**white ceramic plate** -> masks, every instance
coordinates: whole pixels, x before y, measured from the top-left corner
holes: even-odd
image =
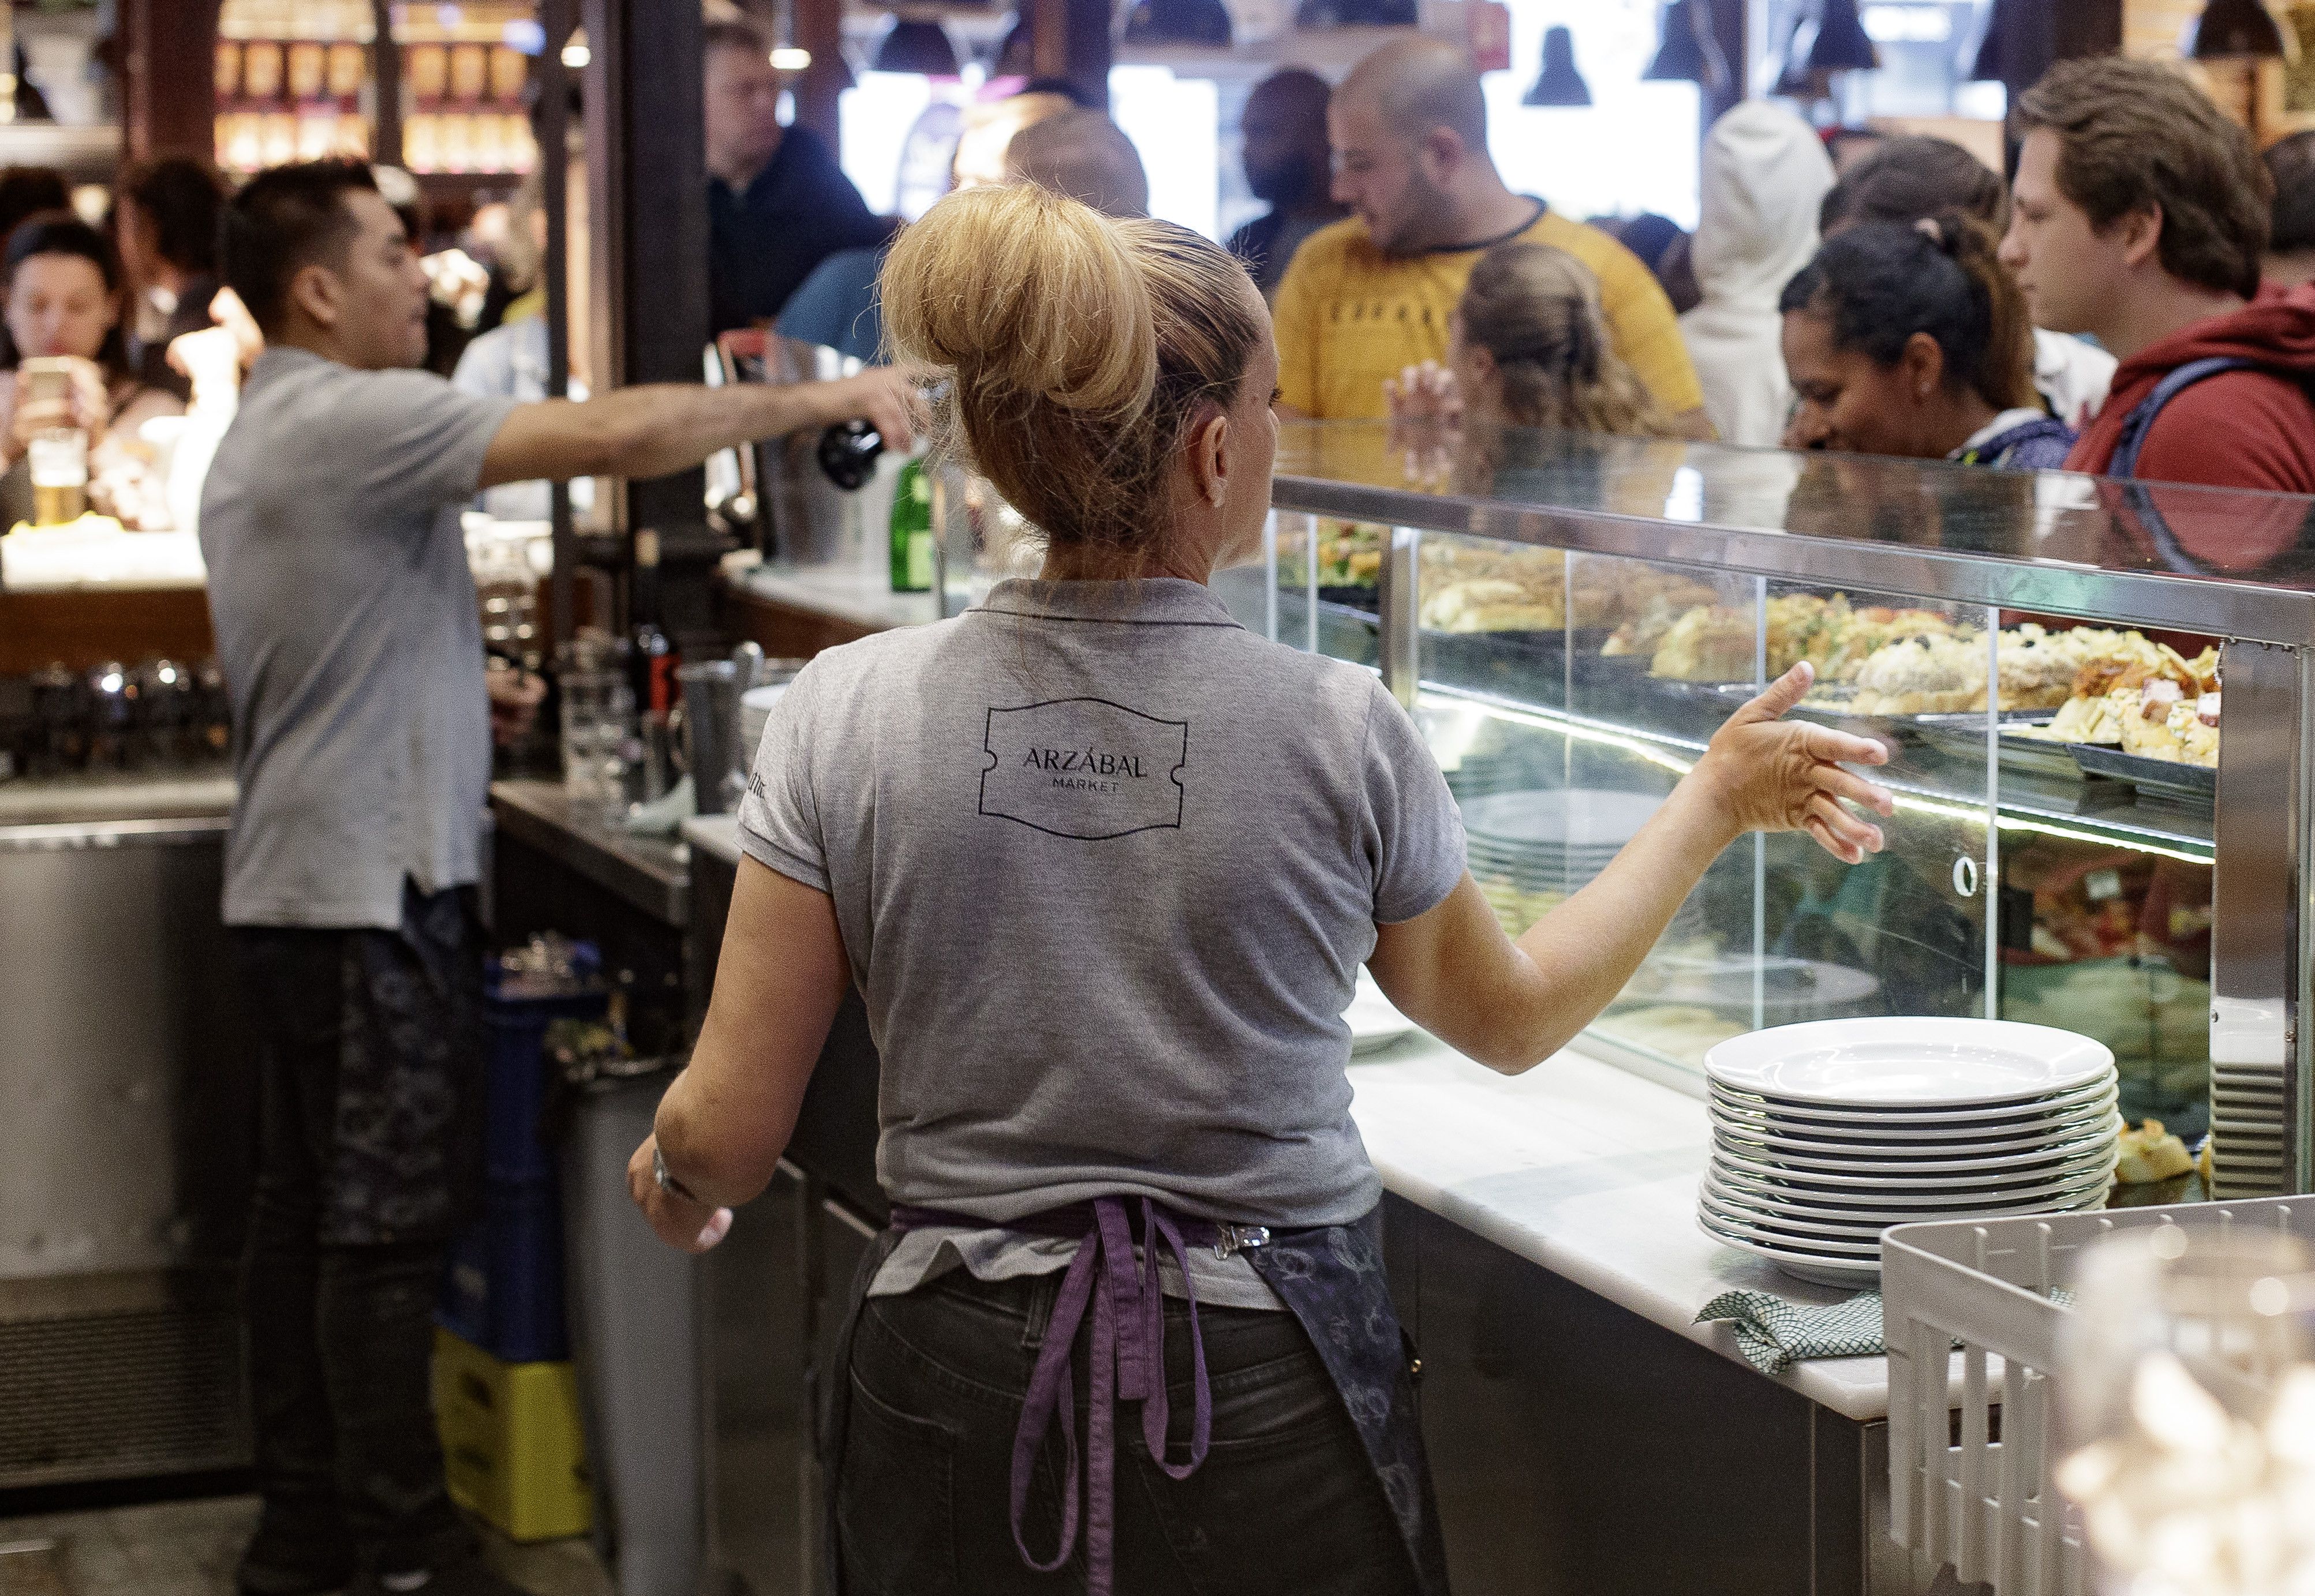
[[[1735,1114],[1797,1130],[1815,1125],[1864,1131],[1917,1131],[1930,1135],[1955,1136],[1956,1129],[1991,1128],[2004,1131],[2044,1119],[2062,1118],[2100,1104],[2110,1106],[2117,1093],[2116,1082],[2111,1078],[2073,1091],[2023,1104],[2002,1104],[1976,1109],[1918,1109],[1884,1110],[1868,1107],[1843,1109],[1784,1104],[1725,1091],[1716,1085],[1710,1090],[1710,1102]]]
[[[1713,1139],[1755,1150],[1754,1157],[1772,1151],[1778,1162],[1806,1156],[1813,1159],[2005,1159],[2009,1157],[2042,1157],[2044,1149],[2121,1131],[2124,1118],[2109,1111],[2102,1121],[2096,1115],[2082,1115],[2053,1131],[2037,1124],[2030,1136],[2006,1136],[1996,1140],[1938,1140],[1858,1136],[1843,1140],[1818,1136],[1787,1136],[1713,1115]]]
[[[1590,848],[1617,849],[1630,840],[1662,805],[1663,798],[1642,794],[1590,789],[1565,789],[1500,794],[1476,798],[1460,806],[1468,831],[1495,844],[1539,846],[1575,851]]]
[[[2054,1028],[1981,1019],[1904,1017],[1817,1021],[1752,1033],[1716,1044],[1705,1057],[1707,1077],[1735,1093],[1758,1095],[1770,1103],[1844,1109],[1981,1110],[2000,1104],[2032,1104],[2112,1078],[2115,1060],[2109,1049],[2095,1040]]]
[[[1699,1222],[1710,1232],[1725,1237],[1737,1237],[1763,1245],[1839,1258],[1878,1259],[1879,1243],[1877,1234],[1847,1241],[1836,1241],[1784,1232],[1758,1225],[1728,1220],[1708,1210],[1699,1210]]]
[[[2064,1181],[1989,1192],[1964,1190],[1918,1193],[1828,1192],[1796,1188],[1714,1166],[1705,1176],[1730,1199],[1756,1209],[1800,1215],[1830,1213],[1843,1219],[1929,1211],[2041,1211],[2054,1203],[2062,1207],[2086,1191],[2111,1187],[2111,1172],[2096,1170]]]
[[[1963,1209],[1947,1214],[1927,1210],[1849,1219],[1812,1211],[1788,1213],[1766,1210],[1725,1195],[1708,1185],[1699,1185],[1699,1203],[1728,1222],[1818,1237],[1823,1240],[1854,1242],[1876,1239],[1888,1229],[1905,1224],[1971,1220],[1991,1217],[1979,1209]],[[2094,1193],[2075,1201],[2104,1202],[2104,1193]]]
[[[1829,1157],[1758,1146],[1725,1134],[1716,1136],[1716,1146],[1735,1157],[1786,1170],[1835,1174],[1932,1175],[2048,1168],[2100,1153],[2111,1159],[2115,1154],[2120,1128],[2111,1121],[2107,1127],[2074,1139],[2036,1147],[2029,1151],[1957,1157],[1909,1158],[1859,1157]]]
[[[1828,1256],[1790,1252],[1714,1230],[1699,1223],[1716,1243],[1761,1258],[1802,1281],[1847,1290],[1871,1290],[1879,1286],[1881,1274],[1877,1258],[1870,1264],[1853,1263]]]
[[[1353,998],[1343,1015],[1352,1033],[1352,1052],[1354,1057],[1385,1049],[1414,1033],[1419,1028],[1397,1010],[1369,972],[1360,970]]]
[[[1994,1167],[1966,1164],[1960,1170],[1924,1171],[1874,1166],[1852,1166],[1852,1171],[1805,1169],[1758,1157],[1717,1143],[1713,1149],[1714,1166],[1811,1189],[1835,1191],[1927,1192],[1950,1190],[2000,1190],[2016,1186],[2055,1184],[2103,1162],[2111,1168],[2117,1148],[2113,1137],[2097,1139],[2054,1165]]]

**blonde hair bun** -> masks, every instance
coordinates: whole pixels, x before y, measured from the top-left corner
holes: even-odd
[[[1149,288],[1135,253],[1115,223],[1078,201],[1025,183],[971,189],[945,197],[901,234],[890,251],[880,281],[887,341],[904,359],[956,371],[960,403],[969,409],[1038,398],[1064,410],[1105,416],[1131,417],[1149,403],[1158,376],[1158,337]]]

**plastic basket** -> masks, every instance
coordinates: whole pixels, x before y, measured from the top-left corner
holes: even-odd
[[[544,998],[488,997],[485,1006],[489,1051],[486,1086],[486,1168],[491,1180],[504,1182],[530,1182],[552,1178],[556,1159],[540,1133],[550,1072],[543,1052],[546,1029],[556,1019],[597,1020],[608,1013],[608,994],[597,992]]]
[[[581,1425],[574,1370],[568,1362],[511,1362],[497,1358],[447,1332],[438,1330],[433,1370],[434,1407],[444,1455],[446,1482],[453,1500],[519,1543],[585,1534],[591,1523],[591,1493]]]
[[[440,1326],[505,1361],[521,1363],[566,1359],[570,1343],[565,1315],[564,1249],[559,1200],[553,1182],[505,1183],[494,1180],[487,1183],[483,1217],[455,1240],[449,1248],[436,1318]]]
[[[2198,1229],[2248,1226],[2280,1229],[2315,1241],[2315,1196],[1903,1226],[1885,1233],[1882,1246],[1885,1326],[1890,1382],[1891,1535],[1932,1568],[1949,1563],[1963,1583],[1985,1583],[2000,1596],[2086,1596],[2090,1574],[2078,1511],[2063,1502],[2055,1486],[2055,1370],[2062,1328],[2072,1309],[2049,1299],[2051,1290],[2071,1285],[2081,1250],[2111,1232],[2177,1223]],[[1958,1408],[1953,1399],[1953,1361],[1957,1349],[1961,1373]]]

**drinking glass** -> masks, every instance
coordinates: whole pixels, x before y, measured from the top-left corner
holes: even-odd
[[[562,677],[562,746],[566,792],[580,812],[608,825],[625,813],[628,759],[634,734],[634,704],[631,687],[620,673],[604,669],[567,670]]]
[[[2307,1247],[2283,1230],[2207,1220],[2117,1233],[2085,1255],[2061,1364],[2062,1490],[2081,1507],[2087,1541],[2107,1596],[2315,1596],[2315,1287]]]

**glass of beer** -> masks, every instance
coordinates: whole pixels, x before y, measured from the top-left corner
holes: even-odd
[[[50,428],[35,432],[29,440],[28,460],[34,494],[35,525],[42,527],[64,526],[81,518],[87,507],[88,464],[88,434],[75,428]]]

